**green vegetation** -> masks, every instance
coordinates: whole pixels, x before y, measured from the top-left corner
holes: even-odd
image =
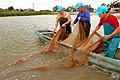
[[[11,16],[23,16],[38,15],[49,15],[58,14],[56,12],[57,8],[57,4],[54,8],[53,6],[53,12],[49,11],[51,10],[46,10],[34,11],[34,9],[29,9],[31,8],[25,9],[15,9],[13,8],[15,7],[11,6],[6,9],[4,9],[0,8],[0,17]],[[109,4],[104,4],[106,3],[100,4],[106,6],[110,9],[109,10],[112,8],[120,8],[120,4],[119,0],[115,0],[117,1],[114,1]],[[66,8],[64,8],[64,11],[71,12],[76,12],[75,6],[69,6]],[[91,5],[84,5],[84,8],[89,10],[90,12],[94,12],[94,7],[93,9]],[[120,19],[120,16],[117,16],[118,19]],[[119,9],[118,13],[120,11]]]
[[[74,6],[69,6],[66,8],[62,8],[65,10],[63,11],[72,12],[76,12],[78,10],[74,8],[77,8]],[[90,12],[94,12],[94,8],[91,7],[91,5],[84,5],[84,8],[90,11]],[[53,12],[56,12],[57,10],[57,5],[53,7]]]
[[[57,13],[53,13],[48,11],[23,11],[25,12],[19,11],[14,12],[8,11],[3,11],[1,12],[0,10],[0,17],[13,16],[24,16],[37,15],[52,15]]]

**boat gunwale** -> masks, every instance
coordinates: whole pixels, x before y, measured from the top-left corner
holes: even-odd
[[[102,65],[104,63],[105,63],[105,62],[98,60],[101,59],[103,59],[107,61],[106,63],[110,62],[108,63],[110,63],[110,65],[106,65],[104,64],[104,69],[106,66],[106,70],[107,69],[111,70],[109,69],[115,70],[116,72],[113,71],[112,72],[117,74],[118,75],[120,75],[120,71],[120,67],[119,69],[120,65],[120,60],[114,59],[107,57],[102,56],[104,55],[97,54],[90,52],[90,57],[93,57],[91,56],[98,58],[100,58],[97,60],[93,59],[95,60],[89,59],[89,62],[93,63],[97,65]],[[40,29],[36,28],[38,29],[35,29],[35,32],[43,37],[43,38],[46,38],[46,40],[45,39],[43,39],[48,42],[52,39],[51,38],[37,31]],[[57,41],[58,43],[70,48],[72,48],[72,45],[65,44],[61,42]],[[103,63],[98,63],[98,62],[102,62]],[[75,48],[78,49],[79,51],[79,48]],[[119,71],[118,71],[116,70],[119,70]],[[117,72],[119,72],[117,73],[115,73]],[[48,39],[49,40],[47,40],[47,39]],[[111,63],[112,63],[112,64],[111,65]]]

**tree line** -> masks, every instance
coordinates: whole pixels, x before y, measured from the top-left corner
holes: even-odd
[[[114,1],[109,4],[102,3],[101,5],[107,6],[109,9],[114,8],[120,8],[120,4],[119,0],[115,0],[117,1]],[[65,11],[70,12],[76,12],[76,10],[74,6],[69,6],[66,8],[64,8]],[[95,9],[90,5],[85,5],[84,8],[89,10],[90,12],[94,12]],[[5,11],[10,11],[14,10],[14,8],[15,7],[11,6],[6,9],[4,9],[0,8],[0,12]],[[52,8],[53,12],[56,12],[57,10],[57,5]],[[15,9],[16,10],[21,11],[25,11],[25,9]],[[52,12],[50,10],[43,10],[41,11],[45,11]],[[29,8],[29,11],[34,11],[34,10]],[[28,9],[27,8],[27,10],[28,10]]]
[[[117,1],[114,1],[109,4],[104,4],[106,3],[100,4],[106,6],[109,8],[120,8],[120,4],[119,0],[115,0]]]
[[[63,7],[64,11],[71,12],[76,12],[78,10],[74,8],[76,7],[72,6],[68,6],[66,9],[64,8]],[[86,5],[83,7],[91,12],[94,12],[94,8],[91,7],[91,5]],[[57,10],[57,4],[54,8],[53,6],[53,12],[56,12]]]
[[[120,4],[119,0],[115,0],[117,1],[114,1],[109,4],[102,3],[101,6],[107,6],[109,9],[114,8],[120,8]],[[74,6],[70,6],[65,9],[64,7],[64,9],[65,11],[70,12],[76,12],[76,10]],[[86,5],[83,7],[91,12],[94,12],[95,9],[90,5]],[[56,12],[57,10],[57,4],[54,8],[53,6],[53,12]]]

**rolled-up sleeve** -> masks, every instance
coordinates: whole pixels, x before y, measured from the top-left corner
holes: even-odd
[[[99,26],[103,25],[103,18],[101,18],[99,24],[98,23]]]

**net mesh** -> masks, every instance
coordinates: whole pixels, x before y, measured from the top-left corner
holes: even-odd
[[[78,43],[86,38],[85,33],[85,32],[80,21],[78,21],[73,31],[68,38],[61,42],[69,45],[75,45],[75,43],[78,44]]]
[[[57,32],[51,39],[51,40],[48,45],[41,50],[40,53],[33,55],[33,57],[28,61],[24,63],[26,64],[22,63],[21,64],[23,64],[21,68],[22,69],[18,68],[17,67],[18,66],[19,68],[20,64],[16,65],[17,66],[12,66],[17,68],[16,69],[16,70],[15,69],[11,67],[12,69],[8,71],[10,71],[14,69],[14,71],[24,71],[37,70],[55,69],[58,68],[68,68],[72,67],[76,65],[80,66],[81,65],[88,65],[89,57],[90,56],[89,53],[90,52],[100,53],[101,51],[101,47],[104,43],[102,41],[102,36],[100,36],[97,32],[93,33],[87,38],[86,38],[84,30],[82,25],[81,22],[77,22],[77,23],[73,31],[67,39],[63,40],[60,41],[62,42],[58,42],[59,38],[61,34],[61,31],[64,31],[64,28],[61,27]],[[66,54],[66,57],[62,58],[63,59],[58,59],[56,62],[55,59],[49,63],[45,64],[46,65],[41,65],[41,67],[37,67],[39,66],[39,62],[38,64],[34,64],[34,62],[36,63],[39,59],[40,55],[37,54],[46,53],[55,53],[53,52],[57,52],[61,54]],[[34,66],[32,69],[32,66],[30,67],[27,65],[32,65]],[[8,73],[5,74],[12,74],[8,72]],[[34,67],[36,66],[37,68]]]
[[[42,53],[44,51],[49,51],[47,52],[54,51],[55,51],[59,53],[64,51],[64,49],[62,47],[64,46],[60,47],[62,45],[59,45],[57,41],[59,41],[63,43],[64,44],[70,45],[77,46],[78,42],[79,43],[86,38],[84,30],[80,21],[78,21],[73,31],[67,39],[64,38],[66,38],[65,35],[66,32],[64,31],[66,31],[65,28],[61,27],[60,28],[57,32],[51,39],[48,45],[41,50],[40,53]],[[60,34],[63,33],[62,35]]]
[[[49,52],[50,51],[55,51],[60,52],[67,53],[67,57],[61,59],[55,62],[53,62],[47,65],[36,68],[31,69],[27,69],[27,71],[32,70],[39,70],[37,69],[44,70],[48,69],[63,68],[68,68],[72,67],[76,65],[88,65],[89,57],[90,56],[89,53],[90,52],[100,53],[101,51],[101,47],[104,43],[102,41],[102,36],[100,36],[97,32],[93,33],[87,38],[86,38],[84,30],[82,25],[81,22],[77,22],[77,24],[73,31],[68,38],[60,42],[57,42],[59,38],[60,34],[60,32],[64,29],[60,28],[56,34],[56,35],[53,36],[50,42],[44,49],[45,50]],[[72,47],[68,46],[66,45],[72,45]]]

